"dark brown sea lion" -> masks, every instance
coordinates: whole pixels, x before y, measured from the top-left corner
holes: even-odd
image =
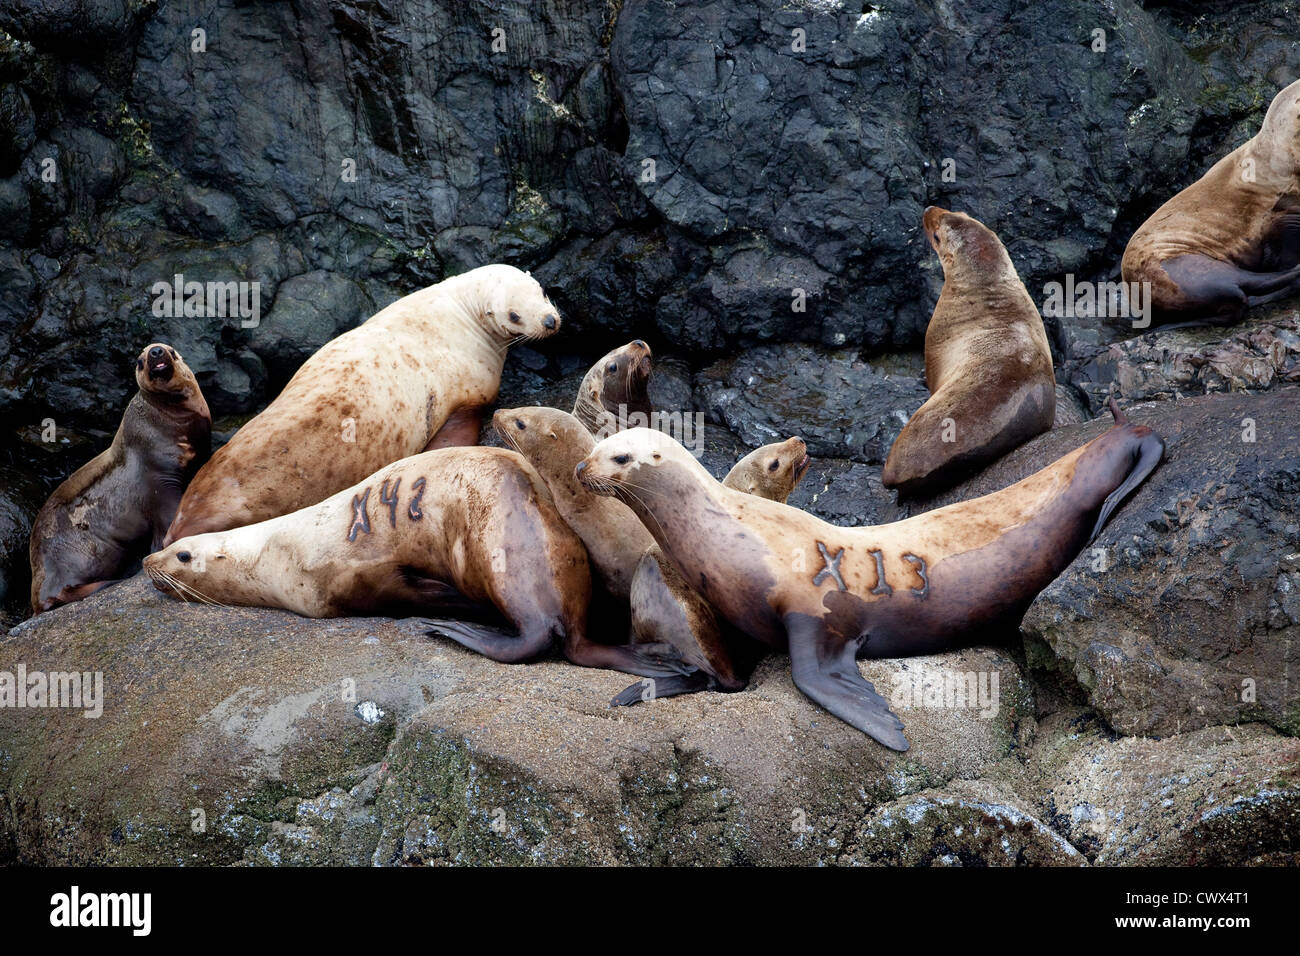
[[[216,453],[187,489],[166,542],[188,535],[237,527],[295,511],[359,482],[382,466],[427,449],[477,444],[482,410],[496,399],[507,346],[516,341],[546,337],[558,330],[560,317],[536,280],[515,267],[498,264],[473,269],[398,300],[359,326],[329,342],[309,358],[270,405],[238,431],[229,443]]]
[[[891,448],[882,473],[882,483],[905,496],[934,493],[952,485],[1051,427],[1055,416],[1055,383],[1050,347],[1038,309],[1021,282],[1003,244],[992,230],[966,215],[929,206],[924,215],[924,230],[943,263],[945,283],[925,335],[926,380],[932,395],[910,419]]]
[[[657,431],[632,429],[604,439],[578,467],[579,478],[592,490],[617,497],[635,512],[682,575],[722,617],[752,639],[789,652],[794,683],[815,702],[888,747],[906,750],[902,724],[859,671],[855,659],[928,654],[976,643],[991,630],[1016,624],[1034,597],[1065,568],[1160,461],[1164,443],[1150,428],[1129,424],[1111,402],[1116,423],[1108,432],[1027,478],[999,492],[880,527],[838,528],[792,507],[732,491],[717,483],[684,448]]]
[[[648,699],[707,690],[737,691],[744,688],[760,653],[754,644],[718,618],[712,607],[688,584],[674,565],[665,556],[657,543],[640,558],[630,592],[633,641],[671,645],[692,669],[690,673],[659,680],[647,680],[631,685],[613,699],[612,706],[629,705]],[[766,445],[744,456],[721,482],[726,488],[784,503],[806,473],[810,461],[803,440],[795,436],[783,442]]]
[[[662,678],[681,671],[677,664],[658,661],[655,647],[605,646],[587,639],[587,614],[591,583],[586,549],[559,514],[541,477],[518,453],[496,447],[442,448],[404,459],[311,507],[249,526],[183,538],[144,560],[144,568],[159,589],[179,597],[210,603],[284,608],[311,618],[363,614],[459,613],[475,616],[499,614],[513,630],[469,620],[431,622],[432,631],[500,662],[521,662],[537,658],[558,641],[570,662]]]
[[[643,340],[635,340],[609,352],[591,367],[580,385],[572,413],[591,434],[603,438],[628,426],[629,418],[633,425],[649,426],[652,409],[647,390],[648,382],[653,366],[651,350]]]
[[[211,453],[211,420],[209,410],[193,373],[173,348],[161,342],[148,345],[135,360],[135,377],[139,389],[127,407],[110,447],[73,473],[51,495],[34,520],[30,546],[32,573],[31,603],[34,614],[81,599],[123,577],[150,550],[160,547],[188,482]]]
[[[1183,320],[1225,324],[1240,320],[1249,307],[1300,291],[1300,84],[1298,80],[1280,91],[1273,100],[1257,135],[1218,161],[1203,177],[1167,201],[1132,235],[1121,261],[1125,283],[1150,283],[1151,320],[1158,324]]]

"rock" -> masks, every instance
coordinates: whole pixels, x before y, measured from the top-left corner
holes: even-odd
[[[938,658],[865,662],[863,673],[897,703],[914,747],[896,755],[816,707],[794,688],[783,655],[764,661],[749,689],[737,694],[703,693],[615,711],[607,703],[632,677],[553,662],[508,667],[426,636],[419,620],[361,619],[312,621],[279,611],[211,608],[175,602],[139,577],[32,620],[0,642],[0,671],[102,671],[103,716],[88,720],[75,710],[0,708],[0,859],[33,863],[655,863],[814,863],[842,860],[846,837],[873,808],[980,774],[1032,737],[1033,707],[1018,666],[1000,651],[974,649]],[[971,707],[910,692],[928,680],[964,682],[978,674],[989,688],[996,673],[1000,693]],[[969,843],[966,859],[1005,860],[998,844]],[[947,817],[958,827],[980,808]]]
[[[46,496],[45,489],[28,472],[4,465],[0,470],[0,613],[7,622],[15,623],[27,613],[30,599],[30,580],[29,541],[32,523]]]
[[[1258,724],[1207,728],[1162,740],[1130,737],[1117,740],[1087,712],[1062,712],[1043,722],[1030,759],[1030,772],[1044,782],[1039,813],[1093,862],[1105,865],[1192,866],[1294,865],[1300,858],[1295,822],[1300,806],[1300,741],[1283,737]]]
[[[1074,679],[1092,704],[1120,734],[1165,735],[1218,724],[1261,720],[1286,734],[1300,733],[1300,682],[1290,683],[1300,632],[1300,389],[1286,388],[1267,394],[1209,395],[1177,402],[1125,408],[1131,420],[1152,426],[1166,442],[1165,459],[1089,547],[1030,605],[1021,631],[1050,648],[1057,668]],[[1107,429],[1108,420],[1050,431],[1016,450],[978,475],[917,511],[992,492],[1038,470]]]
[[[373,304],[359,285],[343,276],[318,270],[287,279],[279,285],[271,310],[250,333],[249,347],[262,357],[274,380],[284,382],[313,354],[333,338],[365,321],[373,313]]]
[[[803,344],[757,347],[733,359],[724,359],[700,372],[696,381],[697,401],[713,421],[723,423],[752,447],[798,435],[805,440],[813,457],[840,457],[870,464],[882,464],[895,438],[912,413],[930,396],[923,381],[910,369],[898,375],[858,360],[847,352],[825,352]]]
[[[1099,415],[1111,393],[1123,404],[1229,391],[1263,391],[1300,383],[1300,311],[1289,308],[1253,316],[1242,324],[1228,328],[1205,327],[1153,332],[1109,345],[1071,375],[1072,381],[1087,397],[1093,412]]]

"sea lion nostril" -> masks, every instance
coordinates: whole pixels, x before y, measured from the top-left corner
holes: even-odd
[[[521,323],[521,318],[518,313],[514,311],[509,311],[509,318],[512,323],[519,324]]]
[[[587,462],[584,458],[584,460],[578,462],[576,466],[575,473],[580,475],[584,471],[587,466]]]
[[[149,356],[156,359],[162,357],[165,351],[159,346],[155,346],[149,350]]]
[[[548,314],[543,321],[544,326],[548,329],[555,329],[557,322],[556,316],[553,314]]]

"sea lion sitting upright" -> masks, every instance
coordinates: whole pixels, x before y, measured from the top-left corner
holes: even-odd
[[[644,676],[668,677],[681,669],[670,660],[660,664],[654,647],[606,646],[588,641],[586,631],[591,582],[585,547],[559,515],[539,474],[518,454],[498,447],[444,448],[403,459],[315,505],[249,526],[183,538],[145,559],[144,568],[158,588],[177,597],[211,603],[284,608],[308,617],[372,614],[450,612],[478,615],[495,611],[515,629],[511,631],[474,621],[438,621],[430,631],[501,662],[522,662],[538,657],[559,640],[568,659],[579,665],[617,669]]]
[[[622,504],[607,497],[594,494],[580,484],[574,475],[574,467],[595,448],[596,440],[575,416],[555,408],[535,406],[497,410],[492,418],[494,428],[507,445],[524,456],[546,482],[560,514],[585,544],[598,580],[612,597],[628,599],[634,574],[641,556],[655,543],[637,517]]]
[[[1156,324],[1181,319],[1219,324],[1237,322],[1249,307],[1300,291],[1300,80],[1281,90],[1271,102],[1259,133],[1216,163],[1205,175],[1158,208],[1131,237],[1122,258],[1122,273],[1125,283],[1149,283],[1152,321]]]
[[[166,542],[188,535],[237,527],[295,511],[360,481],[382,466],[428,449],[477,444],[482,410],[496,399],[507,348],[513,341],[546,337],[558,330],[560,317],[536,280],[515,267],[498,264],[476,268],[400,299],[354,329],[330,341],[308,359],[269,406],[241,428],[199,473],[185,493]]]
[[[81,599],[126,575],[147,550],[159,548],[187,484],[211,453],[211,416],[195,377],[175,349],[164,343],[152,343],[134,361],[138,391],[128,405],[111,445],[61,483],[41,508],[33,524],[30,546],[32,573],[31,604],[35,614]]]
[[[1111,401],[1116,424],[1104,434],[1005,490],[890,524],[856,528],[839,528],[792,507],[732,491],[717,483],[681,445],[650,429],[630,429],[603,440],[577,467],[580,480],[593,491],[617,497],[635,512],[682,575],[724,619],[753,639],[790,653],[793,683],[827,710],[891,748],[908,749],[901,723],[859,671],[855,659],[929,654],[978,642],[992,628],[1015,626],[1032,600],[1102,528],[1115,509],[1160,462],[1164,442],[1147,427],[1129,424]]]
[[[652,407],[646,390],[653,365],[651,351],[646,342],[637,339],[609,352],[590,368],[580,385],[572,413],[591,434],[603,438],[622,429],[633,414],[644,416],[643,424],[649,425]]]
[[[1055,381],[1049,344],[1039,311],[1021,282],[1003,245],[993,231],[965,214],[928,207],[923,216],[924,231],[943,264],[945,283],[926,332],[925,343],[926,381],[932,395],[910,419],[891,448],[882,473],[882,483],[906,496],[934,493],[952,485],[1052,426],[1055,412]]]
[[[628,687],[611,701],[612,706],[632,705],[650,696],[657,698],[706,690],[738,691],[745,687],[758,655],[753,643],[719,620],[715,610],[688,584],[657,543],[642,556],[634,575],[630,597],[634,641],[671,645],[692,669],[689,673],[655,681],[650,688],[642,681]],[[723,480],[722,486],[783,504],[806,473],[809,463],[805,442],[797,437],[755,449],[737,463]]]

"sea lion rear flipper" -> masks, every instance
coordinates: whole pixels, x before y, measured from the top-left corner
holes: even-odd
[[[887,702],[859,672],[855,653],[859,642],[841,642],[828,633],[820,619],[796,613],[785,616],[794,684],[811,699],[830,712],[885,746],[897,751],[907,751],[910,745],[902,732],[904,725],[890,709]]]
[[[1135,451],[1133,466],[1125,479],[1103,502],[1096,522],[1087,543],[1092,544],[1096,539],[1114,511],[1132,491],[1146,479],[1159,463],[1162,457],[1164,448],[1163,440],[1156,434],[1148,431],[1146,435],[1142,436]]]
[[[426,621],[430,628],[427,636],[447,638],[499,662],[516,663],[527,661],[537,657],[550,647],[553,637],[549,630],[539,630],[531,637],[488,625],[457,620],[453,621]]]
[[[711,683],[710,676],[701,670],[685,675],[675,675],[664,678],[646,678],[629,686],[611,700],[610,707],[634,705],[642,701],[698,692],[709,689]]]

